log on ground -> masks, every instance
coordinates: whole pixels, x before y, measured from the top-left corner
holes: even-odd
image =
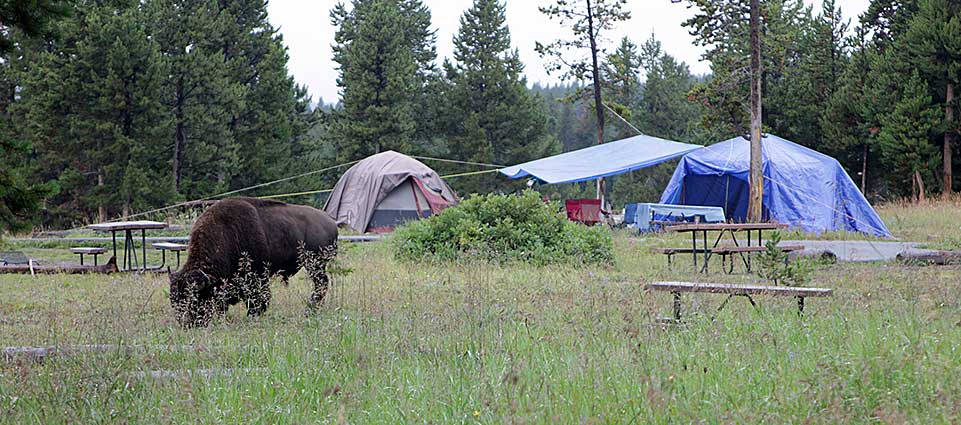
[[[0,266],[0,274],[6,273],[15,274],[88,274],[92,273],[105,274],[115,273],[119,271],[117,266],[115,257],[111,257],[107,263],[95,266],[67,265],[41,265],[33,264]]]
[[[961,251],[936,250],[918,249],[908,249],[898,254],[897,258],[899,262],[921,264],[942,265],[957,264],[961,264]]]

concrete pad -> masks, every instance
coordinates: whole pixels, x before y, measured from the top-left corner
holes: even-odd
[[[806,251],[810,250],[819,251],[828,251],[834,253],[840,262],[865,262],[888,261],[896,260],[898,254],[909,249],[915,249],[921,244],[914,242],[873,241],[809,240],[792,240],[780,242],[784,245],[803,245]]]

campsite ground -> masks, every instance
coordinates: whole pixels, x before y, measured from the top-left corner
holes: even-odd
[[[273,305],[264,318],[249,320],[238,307],[208,329],[182,331],[172,319],[164,275],[44,276],[0,275],[0,346],[111,344],[121,347],[101,352],[64,354],[38,363],[20,355],[0,360],[0,422],[101,422],[114,421],[307,423],[316,421],[392,423],[403,422],[752,422],[958,422],[961,418],[961,269],[954,267],[914,267],[890,263],[824,265],[815,271],[814,284],[835,289],[834,298],[809,300],[806,318],[797,318],[793,299],[761,298],[761,313],[737,299],[713,323],[707,318],[723,298],[716,296],[688,296],[684,306],[695,313],[684,326],[653,326],[653,317],[670,312],[670,295],[645,292],[642,285],[653,280],[694,280],[684,267],[668,272],[664,259],[649,253],[649,247],[678,245],[674,238],[638,238],[623,231],[616,235],[617,263],[612,267],[595,267],[465,264],[404,264],[393,259],[385,243],[356,244],[342,256],[352,273],[336,277],[324,309],[312,317],[303,314],[309,287],[301,274],[286,287],[276,282]],[[937,246],[956,247],[961,239],[961,210],[955,202],[924,206],[888,205],[878,210],[896,236]],[[755,282],[754,275],[711,275],[719,282]],[[32,250],[31,255],[63,255],[60,249]],[[820,235],[824,238],[849,239],[852,235]]]

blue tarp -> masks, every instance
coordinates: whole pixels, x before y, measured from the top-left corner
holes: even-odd
[[[591,180],[601,177],[606,177],[658,164],[704,147],[703,146],[687,144],[644,135],[640,135],[532,161],[498,170],[509,178],[532,177],[542,182],[550,184],[570,183]]]
[[[893,237],[885,225],[838,162],[833,158],[776,136],[766,135],[762,140],[764,188],[763,195],[764,218],[802,229],[807,232],[816,232],[843,230],[868,234],[881,237]],[[750,144],[743,136],[712,145],[683,157],[661,198],[659,203],[718,206],[723,208],[732,221],[744,221],[747,213],[749,185]]]

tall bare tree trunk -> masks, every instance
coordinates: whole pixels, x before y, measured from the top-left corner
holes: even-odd
[[[750,13],[751,76],[750,94],[751,98],[750,159],[750,187],[749,202],[747,218],[749,222],[758,222],[762,220],[763,187],[762,164],[762,139],[761,128],[762,124],[761,79],[760,13],[759,0],[751,0]]]
[[[100,201],[98,207],[98,222],[102,223],[106,221],[106,210],[104,205],[102,201]],[[104,185],[104,179],[102,171],[98,169],[97,176],[97,186],[101,192]]]
[[[178,81],[176,92],[175,120],[176,120],[175,136],[172,163],[172,170],[174,182],[174,188],[177,193],[180,189],[184,153],[186,149],[186,139],[184,121],[185,119],[183,109],[185,100],[183,94],[184,90],[182,81]]]
[[[605,125],[601,89],[601,82],[598,63],[598,52],[596,36],[594,28],[594,12],[591,0],[586,0],[587,8],[588,34],[591,49],[592,61],[592,68],[593,90],[595,105],[595,111],[597,119],[597,144],[604,144],[604,129]],[[604,178],[597,178],[597,199],[601,200],[602,209],[604,205]]]
[[[952,157],[952,144],[953,130],[952,125],[954,112],[952,103],[954,99],[954,87],[953,83],[949,82],[946,89],[945,121],[948,127],[945,132],[943,142],[943,170],[944,186],[942,192],[945,195],[949,195],[953,192]]]
[[[867,168],[868,148],[867,144],[864,144],[863,147],[862,168],[861,173],[861,190],[863,195],[866,195],[866,172]]]
[[[919,171],[915,171],[914,176],[917,183],[917,192],[918,194],[917,201],[922,203],[926,202],[925,188],[924,185],[923,180]]]
[[[912,184],[912,197],[911,199],[913,203],[916,203],[918,199],[917,182],[917,176],[913,176],[911,180]]]

